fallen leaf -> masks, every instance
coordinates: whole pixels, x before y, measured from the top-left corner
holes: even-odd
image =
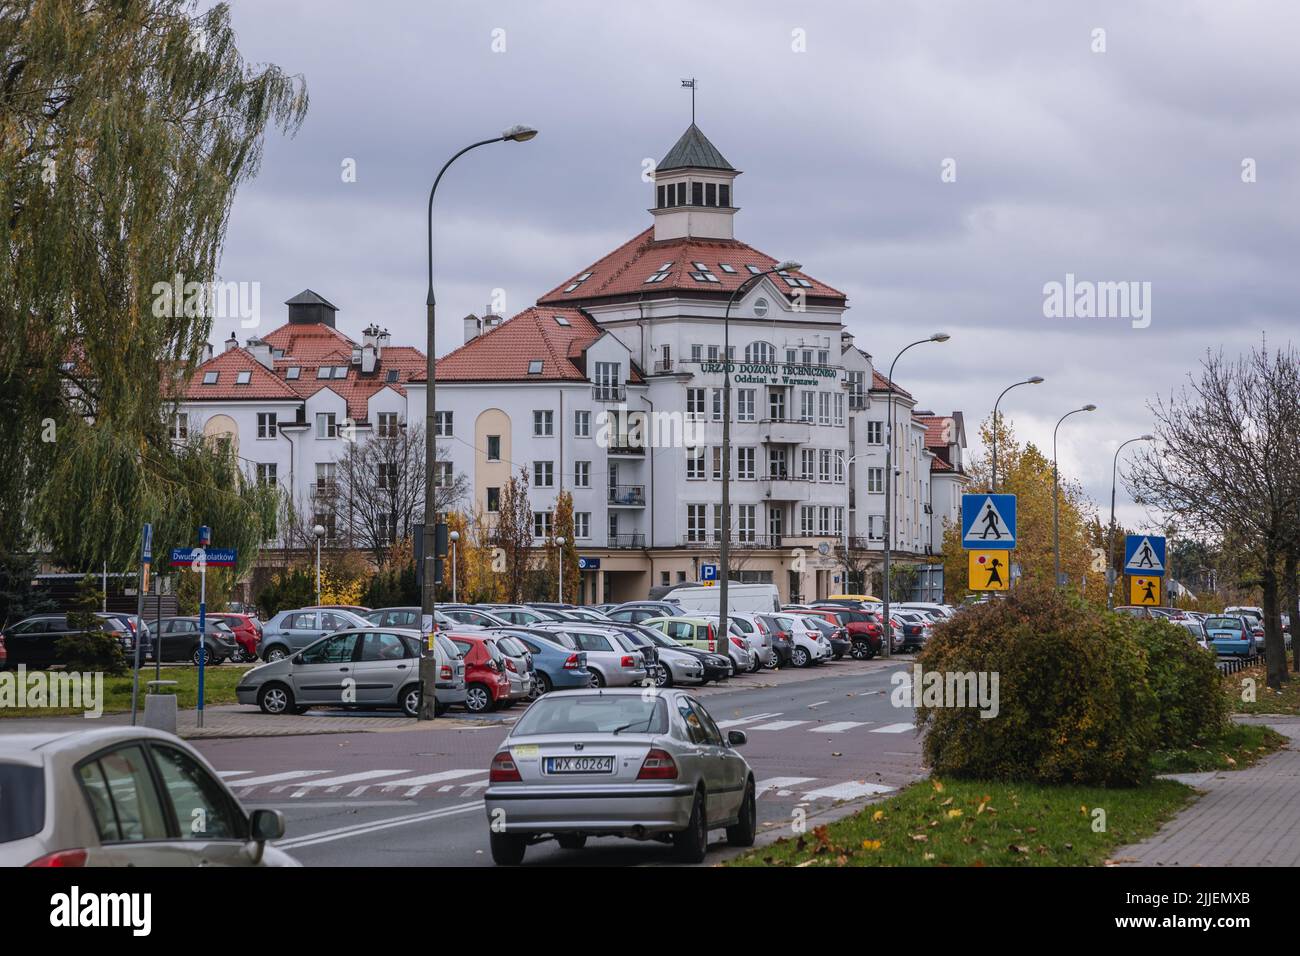
[[[963,811],[959,808],[954,808],[947,811],[948,818],[953,819],[963,816]]]
[[[1026,854],[1029,852],[1027,846],[1012,844],[1008,846],[1008,850],[1014,853],[1022,854]]]
[[[884,810],[878,810],[873,813],[872,818],[874,822],[879,822],[885,818]]]
[[[932,782],[933,789],[937,792],[943,792],[944,787],[941,781],[935,778]]]
[[[929,852],[923,853],[923,860],[931,860],[935,859],[936,854]]]
[[[882,845],[882,841],[878,840],[862,840],[862,848],[875,851],[881,849]]]
[[[954,797],[950,797],[940,803],[940,806],[947,806],[953,803]]]
[[[920,834],[912,834],[911,837],[914,841],[919,842],[928,842],[928,835],[922,833]]]

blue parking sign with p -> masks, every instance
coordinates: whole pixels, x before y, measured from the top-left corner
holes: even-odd
[[[962,499],[962,544],[964,549],[997,550],[1012,550],[1016,543],[1016,496],[1012,494],[963,494]]]
[[[718,565],[714,564],[705,564],[701,566],[701,580],[706,581],[718,580]]]

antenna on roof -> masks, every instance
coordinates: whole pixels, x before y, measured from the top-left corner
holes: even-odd
[[[687,79],[681,79],[681,88],[689,88],[691,91],[691,123],[695,126],[695,93],[697,86],[697,82],[694,77]]]

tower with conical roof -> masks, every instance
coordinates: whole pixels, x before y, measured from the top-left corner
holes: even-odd
[[[692,123],[656,167],[654,176],[655,204],[650,210],[654,218],[654,237],[656,241],[692,237],[730,240],[734,238],[733,218],[735,213],[734,180],[741,173],[729,163],[696,125]]]

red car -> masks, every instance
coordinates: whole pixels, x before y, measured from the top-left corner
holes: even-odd
[[[809,613],[817,613],[843,628],[852,644],[850,656],[857,660],[869,660],[881,651],[881,624],[868,612],[840,606],[817,606]]]
[[[505,657],[492,639],[477,635],[446,633],[447,637],[457,646],[464,658],[466,695],[465,706],[470,713],[486,713],[508,702],[510,687]]]
[[[253,615],[233,613],[217,613],[206,615],[210,618],[221,621],[230,627],[240,648],[241,654],[240,662],[251,662],[257,659],[263,633],[261,623]]]

